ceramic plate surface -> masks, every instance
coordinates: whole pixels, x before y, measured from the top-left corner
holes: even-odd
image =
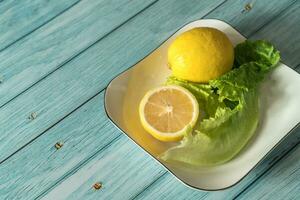
[[[158,155],[174,144],[161,142],[155,139],[144,130],[140,124],[138,112],[138,106],[141,99],[148,90],[165,82],[166,78],[171,72],[166,65],[167,61],[167,48],[177,35],[195,27],[213,27],[225,32],[234,45],[245,40],[243,36],[228,24],[219,20],[211,19],[203,19],[188,24],[179,30],[154,51],[142,60],[112,80],[108,85],[105,96],[105,108],[108,116],[114,124],[155,159],[160,163],[175,176],[184,183],[196,189],[209,190],[218,190],[230,187],[238,182],[244,177],[296,126],[300,121],[300,93],[299,89],[300,83],[300,75],[282,63],[265,79],[260,90],[261,113],[259,125],[254,136],[243,150],[233,159],[225,164],[204,169],[191,169],[184,167],[179,168],[163,162],[157,159]]]

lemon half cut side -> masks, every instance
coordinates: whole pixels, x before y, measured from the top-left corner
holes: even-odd
[[[182,87],[173,85],[167,86],[161,86],[147,92],[141,101],[139,107],[139,111],[140,119],[141,123],[145,130],[157,139],[163,141],[178,141],[182,139],[183,135],[195,125],[197,121],[199,113],[199,106],[197,101],[193,94],[186,89]]]

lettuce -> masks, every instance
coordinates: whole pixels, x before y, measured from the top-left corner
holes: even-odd
[[[247,41],[238,45],[235,49],[235,63],[239,65],[229,72],[216,79],[209,82],[209,84],[194,83],[178,79],[172,76],[168,78],[166,84],[174,84],[184,87],[194,94],[199,103],[199,107],[203,110],[203,114],[199,118],[197,125],[192,130],[187,132],[180,144],[169,149],[160,156],[162,160],[172,163],[187,164],[193,166],[210,166],[223,163],[231,159],[240,152],[240,150],[244,147],[255,132],[259,119],[259,100],[258,87],[260,82],[262,82],[265,76],[278,62],[280,58],[278,51],[269,43],[261,40],[253,42]]]
[[[235,55],[235,64],[236,66],[240,66],[246,63],[251,62],[257,62],[263,64],[266,68],[261,70],[269,70],[273,67],[279,62],[280,58],[280,54],[270,42],[262,40],[258,40],[254,41],[246,40],[245,42],[241,43],[236,46],[234,51]]]

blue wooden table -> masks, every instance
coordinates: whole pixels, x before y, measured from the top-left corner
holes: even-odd
[[[73,0],[0,0],[0,199],[146,199],[300,199],[300,128],[294,130],[292,134],[280,145],[253,171],[237,185],[224,191],[210,192],[192,190],[182,184],[113,126],[106,117],[103,105],[103,96],[107,83],[115,76],[148,54],[185,23],[202,18],[216,18],[226,21],[250,39],[269,39],[281,52],[283,62],[300,72],[300,1],[294,0],[273,1],[269,0],[246,1],[237,0]]]

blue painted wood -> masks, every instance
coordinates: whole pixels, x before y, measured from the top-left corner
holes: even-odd
[[[273,199],[300,199],[300,165],[300,143],[293,150],[270,170],[265,174],[264,173],[263,177],[253,184],[244,192],[237,199],[258,199],[262,200]]]
[[[0,160],[4,159],[16,150],[42,133],[96,93],[104,89],[109,80],[117,74],[136,62],[146,55],[174,31],[174,28],[181,26],[184,21],[189,20],[190,17],[184,19],[182,16],[185,11],[180,9],[186,2],[181,1],[179,2],[163,2],[161,6],[167,6],[171,8],[162,16],[154,15],[150,12],[151,20],[148,24],[144,23],[143,19],[136,24],[131,23],[131,28],[121,27],[119,32],[114,32],[107,36],[105,40],[102,40],[53,73],[12,101],[0,109],[0,126],[3,127],[0,136]],[[198,17],[203,15],[220,2],[216,1],[197,5],[200,7],[186,8],[191,10],[191,15],[194,11],[194,17]],[[177,10],[183,13],[177,17],[171,20],[164,27],[159,30],[161,34],[154,33],[160,25],[156,20],[164,21]],[[37,114],[37,118],[33,120],[27,118],[33,112]],[[144,40],[144,34],[147,34],[155,40]],[[203,7],[203,5],[207,8],[199,13],[199,8]],[[153,11],[161,12],[158,8]],[[132,48],[132,52],[127,50]]]
[[[255,32],[265,26],[265,24],[273,20],[275,16],[277,16],[283,12],[290,7],[294,7],[295,0],[290,0],[280,1],[276,2],[276,5],[273,1],[267,0],[263,1],[251,0],[238,0],[240,1],[232,0],[228,0],[221,6],[216,10],[205,17],[208,18],[214,18],[221,19],[230,24],[235,28],[239,30],[244,36],[248,37]],[[247,4],[251,4],[252,8],[248,11],[245,10],[245,7]],[[270,33],[263,36],[270,37]]]
[[[123,136],[114,142],[106,149],[91,159],[92,160],[66,179],[49,193],[41,199],[44,199],[64,199],[69,199],[71,200],[78,199],[131,199],[134,195],[146,185],[156,179],[164,173],[164,170],[144,152],[134,144],[128,140],[125,136]],[[95,190],[93,186],[96,182],[101,182],[103,186],[99,191]]]
[[[282,59],[286,64],[290,66],[295,67],[300,64],[299,56],[300,54],[300,38],[299,34],[300,26],[299,20],[300,16],[300,1],[296,1],[288,10],[280,15],[277,20],[272,21],[266,26],[259,30],[255,37],[250,37],[254,39],[263,38],[267,38],[281,51]]]
[[[152,198],[158,190],[162,194],[167,194],[168,198],[167,199],[175,198],[178,193],[182,195],[182,199],[187,199],[191,196],[197,196],[197,198],[210,199],[231,199],[238,195],[240,192],[246,188],[257,179],[265,172],[275,163],[287,152],[300,141],[300,128],[296,129],[298,130],[293,131],[291,135],[267,157],[265,161],[263,162],[241,182],[234,187],[226,190],[225,191],[209,193],[199,192],[197,194],[192,190],[182,187],[178,182],[174,181],[174,177],[167,175],[161,178],[162,183],[156,182],[150,187],[140,195],[143,199]],[[300,28],[297,27],[300,14],[296,19],[293,12],[298,6],[299,2],[295,2],[290,6],[284,12],[278,16],[272,21],[258,31],[254,33],[247,33],[252,38],[259,39],[263,38],[270,39],[273,37],[272,33],[276,31],[280,31],[283,29],[278,29],[279,26],[284,27],[287,29],[292,29],[296,27],[296,29],[300,30]],[[273,39],[278,41],[282,44],[280,48],[282,54],[286,55],[283,61],[287,62],[292,58],[293,60],[296,54],[285,54],[291,47],[295,50],[299,49],[299,45],[293,45],[291,46],[289,42],[284,43],[280,41],[288,41],[288,38],[293,37],[294,42],[300,39],[297,34],[290,32],[292,33],[287,33],[283,36],[278,36]],[[216,11],[210,14],[218,18],[217,14],[219,14],[218,9]],[[228,21],[235,26],[234,17],[232,22]],[[299,166],[295,164],[294,168],[299,168]],[[168,183],[170,183],[165,188],[164,185]],[[272,24],[277,24],[277,26],[272,26]],[[295,64],[291,65],[294,69]],[[290,22],[286,23],[289,18]],[[239,26],[235,27],[239,30]],[[243,20],[239,18],[238,21]],[[224,10],[221,7],[220,10]],[[245,22],[243,23],[249,24]],[[298,175],[298,179],[300,178]]]
[[[295,69],[299,74],[300,72],[300,64],[298,66],[297,65]]]
[[[51,178],[45,179],[45,176],[41,179],[35,179],[36,175],[37,174],[39,175],[45,173],[40,171],[37,171],[38,169],[45,170],[39,163],[42,161],[38,159],[29,164],[27,168],[23,168],[26,170],[18,173],[19,175],[17,179],[14,179],[15,182],[18,182],[18,184],[13,183],[8,181],[5,179],[0,179],[1,182],[1,180],[5,180],[7,181],[2,182],[0,185],[6,188],[9,187],[10,189],[15,187],[19,189],[20,188],[21,188],[27,192],[30,197],[36,195],[34,188],[38,185],[42,191],[43,190],[48,188],[43,188],[43,186],[47,180],[49,180],[50,184],[55,184],[58,179],[59,181],[59,178],[54,175],[58,172],[55,169],[55,167],[50,169],[51,172],[56,173],[52,176],[46,176]],[[19,157],[17,157],[18,153],[12,157],[8,160],[7,161],[1,164],[3,165],[11,161],[12,161],[12,165],[10,166],[5,169],[9,169],[13,166],[18,162],[20,163],[20,167],[25,162]],[[63,89],[53,93],[53,92],[49,91],[49,88],[57,89],[59,88],[55,85],[51,84],[44,87],[48,89],[47,93],[52,94],[56,93],[56,96],[60,92],[65,90]],[[76,78],[80,77],[84,74],[83,71],[87,69],[83,69],[79,71],[80,75],[74,77],[74,73],[73,76],[70,75],[68,76],[74,80],[71,83],[77,82]],[[123,45],[127,43],[125,41],[120,44],[118,44],[117,49],[121,48],[122,46],[122,51],[126,52],[128,47],[129,46]],[[108,44],[112,44],[111,40],[112,41],[121,36],[122,36],[122,31],[121,30],[116,36],[111,38],[107,43]],[[48,155],[47,157],[45,152],[41,154],[44,158],[48,158],[48,156],[52,159],[53,157],[53,153],[54,152],[48,152]],[[23,157],[26,161],[28,158],[34,158],[37,156],[32,156],[32,152],[28,151],[30,153],[29,154]],[[60,74],[60,75],[52,80],[52,81],[56,81],[61,79],[66,74]],[[93,87],[93,84],[89,85],[86,85],[85,88],[78,93],[79,95],[82,91],[83,92],[89,88],[89,87]],[[127,35],[130,35],[134,27],[134,22],[132,25],[131,23],[131,27],[132,28],[127,31]],[[71,154],[76,151],[70,149],[66,154],[70,154],[74,156],[78,156],[75,154]],[[37,112],[37,118],[30,122],[34,123],[37,119],[38,120],[40,116],[40,112]],[[75,166],[82,160],[79,159],[77,163],[73,161],[74,162],[67,160],[70,162]],[[34,97],[35,101],[41,101],[36,99],[39,97],[41,93],[37,92],[37,96]],[[65,166],[71,163],[66,164],[61,167],[64,167],[68,172],[71,169]],[[95,82],[101,83],[101,79],[97,75],[97,79]],[[65,133],[65,131],[61,131],[56,134],[60,136]],[[136,46],[136,41],[132,41],[131,45],[134,47]],[[68,66],[72,67],[69,70],[74,70],[74,63]],[[94,133],[94,135],[93,140],[97,139],[97,133]],[[74,145],[74,148],[79,148],[84,147],[85,146],[80,146]],[[204,4],[210,7],[214,5],[211,3],[208,4]],[[44,123],[45,119],[49,117],[49,114],[48,117],[45,116],[44,120],[39,123]],[[48,138],[47,139],[42,142],[49,141],[54,141]],[[58,110],[62,108],[58,106],[55,110]],[[74,123],[71,124],[77,127],[78,123],[73,124]],[[206,13],[197,13],[198,15],[202,15]],[[24,176],[26,178],[24,179],[20,178],[20,176]],[[63,98],[70,95],[63,95],[62,98]],[[25,184],[23,183],[29,184],[29,186],[27,185],[25,186],[21,184]],[[100,57],[98,56],[97,56],[93,59],[97,59]],[[86,66],[86,64],[82,63],[79,65],[83,65]],[[64,172],[60,175],[62,176],[66,171],[61,171]],[[11,192],[10,195],[14,195],[14,192]],[[178,27],[182,24],[178,23],[177,25]],[[90,76],[92,74],[98,74],[90,72]],[[46,97],[42,95],[41,99],[42,99]],[[95,63],[91,66],[96,67]],[[88,80],[89,77],[87,75],[86,80]],[[4,195],[7,195],[7,192],[4,192]],[[44,148],[42,149],[49,150],[48,148]],[[92,153],[93,152],[87,151],[87,153]],[[107,55],[111,55],[109,51]],[[101,59],[97,62],[101,63]],[[59,137],[56,141],[60,141]],[[50,166],[46,165],[45,167],[47,168]],[[176,10],[180,7],[175,7]],[[77,87],[76,85],[72,87],[75,88]],[[48,104],[48,100],[45,104],[45,105]],[[37,173],[36,174],[32,174],[31,172]],[[70,71],[67,73],[71,75]],[[22,150],[18,152],[20,153],[24,150]],[[196,11],[196,7],[194,11],[195,13]],[[174,23],[176,19],[174,19],[173,23]],[[107,59],[113,59],[108,57]],[[100,71],[102,70],[100,69],[96,69]],[[98,73],[99,76],[102,73]],[[47,79],[43,80],[47,82]],[[44,89],[40,91],[44,91],[46,89]],[[53,146],[53,142],[51,142],[52,144],[52,148]],[[61,163],[55,163],[58,165]],[[16,181],[18,180],[22,181],[20,182]],[[62,70],[58,71],[61,73]],[[152,14],[151,12],[147,14]],[[42,145],[40,144],[40,142],[38,146]],[[215,3],[214,3],[215,6],[217,4]],[[104,116],[104,113],[101,114]],[[30,148],[33,149],[37,149],[35,148]],[[95,52],[97,51],[93,51],[91,52]],[[80,86],[80,82],[79,84],[78,86]],[[30,106],[30,104],[26,105]],[[78,116],[76,117],[80,117],[82,116]],[[51,157],[49,154],[50,154],[52,155]],[[88,154],[85,156],[89,155],[91,154]],[[90,55],[89,57],[86,58],[90,58]],[[50,87],[48,86],[53,85]],[[198,6],[201,7],[201,5]],[[169,11],[172,12],[172,10]],[[172,29],[169,30],[172,31]],[[44,110],[46,110],[45,107]],[[8,185],[11,184],[11,186]],[[25,189],[28,188],[28,190]],[[142,22],[141,20],[140,23]],[[153,48],[155,47],[154,45]],[[101,48],[97,49],[98,50]],[[96,85],[95,83],[94,86]],[[68,88],[70,87],[65,87]],[[54,99],[56,98],[51,98]],[[19,104],[14,104],[17,105]],[[49,134],[52,135],[54,134]],[[86,150],[88,149],[83,149]],[[21,190],[16,190],[19,191]]]
[[[110,1],[111,4],[107,4],[107,1],[89,0],[81,2],[65,13],[51,22],[47,25],[24,40],[18,42],[18,46],[9,49],[0,53],[0,72],[5,77],[0,86],[0,95],[3,100],[8,100],[30,85],[61,65],[61,63],[65,63],[68,58],[77,53],[105,35],[154,1],[150,0],[142,2],[138,0],[132,1],[122,1],[122,4],[117,4],[118,0]],[[99,91],[99,86],[96,82],[88,82],[90,76],[86,73],[85,80],[80,80],[84,73],[86,61],[78,66],[80,68],[77,75],[73,73],[75,67],[69,64],[69,71],[61,70],[65,72],[63,74],[59,69],[52,79],[44,79],[51,85],[45,85],[43,89],[38,85],[42,93],[33,88],[31,92],[27,92],[0,109],[0,126],[2,127],[0,131],[0,162],[62,118],[69,112],[75,109],[81,103],[74,103],[76,98],[72,100],[63,100],[72,107],[67,112],[59,106],[69,109],[58,97],[64,98],[63,91],[69,90],[74,96],[78,96],[70,90],[74,89],[94,88],[94,90]],[[92,92],[79,101],[82,103],[97,92]],[[28,119],[32,112],[37,113],[37,119],[34,120]],[[94,65],[92,60],[90,68],[102,71],[99,67]],[[32,96],[28,99],[23,97],[28,95]],[[96,59],[100,54],[93,54]],[[54,101],[59,101],[63,104],[58,104]],[[37,125],[38,121],[42,126]],[[101,77],[97,77],[99,82]],[[118,11],[118,14],[112,14]],[[52,112],[51,116],[48,112]],[[36,94],[29,94],[32,92]]]
[[[272,170],[272,166],[276,164],[280,159],[282,159],[289,150],[299,144],[300,138],[300,127],[299,127],[270,154],[268,156],[258,167],[248,175],[243,180],[233,187],[222,191],[212,192],[197,191],[185,186],[178,181],[175,177],[168,173],[162,176],[152,184],[145,190],[140,191],[137,195],[136,199],[156,199],[156,195],[157,196],[161,195],[164,199],[211,199],[215,200],[218,199],[222,200],[227,199],[233,199],[237,196],[250,185],[256,185],[256,180],[261,180],[261,175],[270,170]],[[300,165],[295,164],[292,168],[296,169],[300,167]],[[300,175],[296,175],[295,179],[299,179]],[[261,199],[259,198],[253,198],[256,199]],[[261,185],[262,190],[264,190]]]
[[[6,0],[0,3],[0,51],[14,43],[14,42],[30,33],[54,18],[70,8],[76,4],[80,0],[63,0],[65,1],[57,0],[53,0],[50,2],[47,0],[24,0],[20,1],[16,0]]]
[[[141,1],[135,0],[131,1],[127,0],[122,1],[118,0],[83,0],[66,12],[26,37],[17,42],[12,46],[0,52],[0,75],[3,79],[0,85],[0,107],[40,80],[48,75],[52,72],[60,67],[96,41],[100,39],[131,17],[135,15],[137,12],[155,2],[155,0],[149,0]]]
[[[143,190],[139,193],[137,193],[134,199],[152,200],[153,199],[167,199],[186,200],[201,199],[205,199],[208,193],[206,192],[200,192],[196,190],[189,188],[183,184],[179,183],[177,179],[172,175],[169,173],[167,173],[157,179],[154,183],[144,190]]]
[[[288,66],[295,68],[300,62],[296,55],[300,55],[300,38],[298,32],[300,29],[300,23],[298,22],[300,14],[300,1],[284,1],[276,2],[275,6],[271,1],[254,1],[252,9],[247,12],[242,12],[243,8],[249,1],[239,1],[234,4],[228,0],[222,7],[223,8],[211,13],[207,18],[214,18],[223,19],[231,24],[247,37],[251,39],[266,39],[270,41],[281,51],[282,59]],[[254,32],[252,27],[256,27]],[[254,36],[250,35],[255,32]],[[265,26],[265,22],[269,22]],[[276,19],[272,19],[276,16]]]
[[[121,33],[124,33],[124,30],[126,30],[127,24],[129,28],[127,30],[128,33],[128,30],[132,30],[132,26],[133,28],[135,21],[136,23],[135,19],[131,21],[133,21],[134,22],[129,22],[129,26],[128,24],[127,23],[125,28],[124,29],[122,26],[121,29],[123,32],[115,33],[111,34],[114,36],[110,36],[106,37],[111,39],[107,39],[111,42],[114,40],[112,39],[116,39],[116,41],[119,41],[121,37],[122,39]],[[22,150],[17,154],[15,156],[11,157],[12,158],[6,161],[8,161],[12,160],[13,161],[17,156],[18,155],[22,153],[24,149]],[[146,15],[145,17],[151,18],[149,16],[151,12],[147,12],[147,10],[142,14],[146,13]],[[151,49],[151,45],[143,43],[142,44],[143,48],[144,46],[149,48],[149,45]],[[66,80],[64,79],[60,78],[64,76],[54,76],[58,79],[56,80]],[[137,21],[141,24],[143,21],[145,24],[145,19],[139,20],[138,18]],[[112,55],[113,49],[116,48],[116,47],[112,48],[111,48],[109,53],[110,53],[110,55]],[[154,46],[158,44],[155,43],[159,42],[159,39],[154,39],[155,41]],[[25,171],[23,171],[24,174],[29,173],[31,172],[27,170],[30,170],[28,169]],[[32,180],[34,184],[35,183],[35,179],[34,178],[32,179],[33,178],[29,179],[31,182]],[[61,105],[57,107],[57,109],[62,107],[63,106],[65,105],[63,104],[61,104]],[[92,59],[95,59],[97,62],[94,63],[98,63],[102,60],[97,61],[93,56]],[[48,96],[44,94],[48,94],[46,93],[40,93],[43,94],[46,96],[42,98],[44,98],[48,97]],[[125,65],[129,62],[129,63],[131,62],[127,61],[122,64]],[[38,95],[38,93],[28,93],[31,94],[36,94],[37,97]],[[153,30],[154,27],[155,29],[155,25],[153,28],[153,24],[151,29],[149,30]],[[75,148],[81,148],[75,145],[74,149]],[[83,58],[84,61],[84,58],[87,59],[88,59],[88,56],[87,56]],[[48,138],[48,133],[47,131],[45,137],[47,136]],[[85,184],[80,187],[85,188]],[[153,7],[149,8],[149,10],[154,11],[150,9],[154,9],[152,8]],[[66,79],[69,80],[72,82],[73,79]],[[32,148],[30,148],[28,147],[30,150],[32,153]],[[58,172],[54,170],[53,173],[57,173]],[[105,60],[109,63],[110,60]],[[60,98],[64,98],[57,95],[56,97],[58,96]],[[135,40],[135,42],[137,42],[140,40]],[[108,45],[110,43],[103,43]],[[36,119],[39,119],[39,114],[38,112],[38,118]],[[157,9],[156,5],[152,6],[155,7]],[[134,48],[133,43],[131,43],[131,44]],[[111,70],[108,72],[113,73]],[[51,90],[53,91],[49,91],[52,92],[57,90]],[[150,174],[152,175],[156,175],[155,172],[154,174]],[[56,182],[51,179],[50,181]],[[125,43],[125,48],[126,46],[128,49],[128,45],[127,47]],[[137,53],[136,49],[135,52],[132,53]],[[118,62],[116,63],[112,63],[114,64],[118,64]],[[85,70],[80,71],[83,73],[84,71]],[[12,168],[15,165],[11,165]],[[165,37],[168,33],[166,33],[166,35],[164,34]],[[152,33],[150,34],[148,35],[150,35],[154,34]],[[160,34],[156,33],[154,33],[158,35]],[[95,51],[97,50],[93,51],[91,52],[97,52]],[[104,54],[108,56],[109,54],[108,54]],[[103,67],[103,65],[99,65],[102,67]],[[93,85],[89,85],[92,87],[93,87]],[[85,92],[81,92],[84,94],[85,94]],[[45,116],[44,120],[44,122],[46,118]],[[23,179],[26,180],[28,181],[29,180],[27,179]],[[178,8],[175,9],[176,12],[176,9],[180,9]],[[126,51],[122,51],[120,52],[124,52]],[[63,83],[67,82],[69,81],[66,81]],[[154,161],[150,161],[148,162],[152,162]],[[161,13],[161,10],[157,10],[160,11]],[[67,163],[71,162],[69,161],[70,162],[65,162]],[[88,181],[86,184],[89,183]],[[168,27],[170,29],[172,28]],[[153,37],[154,36],[150,37],[153,38]],[[124,46],[124,45],[122,42],[123,46]],[[80,63],[83,64],[83,63],[84,62]],[[42,101],[40,100],[39,100],[40,102]],[[51,111],[54,112],[54,111],[55,110]],[[27,148],[27,147],[25,148],[26,150]],[[70,169],[69,167],[68,171]],[[151,172],[153,171],[151,170],[150,170]],[[156,20],[158,17],[155,19]],[[46,88],[48,87],[43,87]],[[69,94],[71,93],[66,93]],[[52,117],[54,116],[49,116]],[[35,128],[34,125],[33,127]],[[38,168],[40,167],[35,167]],[[148,183],[147,181],[147,183],[146,186]],[[164,6],[163,8],[165,8]],[[175,23],[174,21],[173,23]],[[173,30],[169,30],[171,31]],[[158,37],[157,35],[156,37]],[[103,44],[102,42],[101,44]],[[86,80],[88,80],[87,78]],[[15,105],[17,105],[16,103]],[[29,105],[28,103],[27,105]],[[36,141],[38,141],[37,139]],[[129,144],[131,144],[130,142]],[[75,177],[77,177],[76,175]],[[78,177],[80,177],[79,175]],[[68,178],[67,180],[69,180]],[[64,184],[63,182],[62,184]],[[2,185],[0,184],[1,185],[0,188]],[[56,189],[55,191],[57,191]],[[160,5],[161,7],[161,4]],[[169,14],[170,16],[170,13]],[[175,25],[176,27],[176,24]],[[30,169],[31,170],[33,169]]]
[[[38,91],[34,90],[30,92],[35,91],[34,100],[29,103],[23,108],[30,107],[36,101],[40,102],[39,107],[42,104],[48,106],[49,102],[48,100],[44,100],[45,96],[50,95],[48,94],[55,95],[61,95],[60,92],[64,91],[68,88],[73,90],[73,89],[81,87],[81,90],[76,94],[87,94],[84,92],[89,90],[89,88],[97,87],[96,90],[99,86],[99,82],[103,88],[105,85],[100,82],[103,81],[103,75],[101,78],[101,71],[103,71],[105,64],[110,62],[101,62],[103,58],[102,58],[95,53],[100,53],[101,56],[101,51],[98,51],[104,48],[100,46],[92,51],[89,49],[85,57],[88,59],[91,59],[91,55],[96,54],[92,59],[91,63],[82,62],[80,60],[82,59],[76,58],[81,62],[76,65],[72,62],[68,63],[69,68],[66,72],[62,74],[65,67],[56,72],[51,75],[52,78],[50,79],[47,78],[42,81],[47,83],[43,88]],[[0,181],[3,180],[0,185],[11,190],[15,187],[17,190],[15,191],[20,191],[19,188],[21,188],[26,191],[29,197],[34,196],[46,189],[52,184],[56,185],[54,184],[61,179],[56,174],[62,177],[69,169],[70,171],[70,166],[76,167],[81,161],[85,161],[81,156],[78,160],[73,157],[80,157],[76,153],[76,151],[70,147],[69,151],[63,155],[66,156],[65,154],[74,156],[69,159],[74,159],[78,162],[67,160],[65,164],[54,162],[54,167],[49,167],[49,165],[45,165],[45,168],[39,164],[46,161],[41,161],[41,157],[37,157],[37,155],[33,156],[31,151],[27,151],[27,146],[12,157],[4,162],[2,166],[12,161],[10,166],[5,168],[4,171],[9,169],[16,165],[16,162],[23,166],[24,160],[29,159],[27,158],[32,158],[31,164],[28,165],[28,167],[24,167],[24,171],[22,170],[18,171],[17,175],[17,179],[13,181],[18,183],[9,182],[5,179],[0,179]],[[119,48],[123,52],[127,52],[129,46],[135,47],[137,41],[133,40],[128,45],[128,41],[123,41],[120,45],[119,43],[113,48],[102,50],[102,54],[108,50],[111,50],[106,53],[106,59],[111,62],[115,60],[115,58],[111,58],[112,52]],[[106,37],[106,44],[111,44],[118,38],[123,37],[124,32],[120,31],[114,36],[107,40],[110,36]],[[46,141],[51,141],[51,144],[46,144],[53,147],[54,140],[47,137],[54,134],[48,134],[49,132],[44,136],[48,138],[41,140],[42,143],[38,142],[37,146],[28,148],[31,149],[35,149],[39,147],[43,143]],[[72,147],[76,149],[80,149],[87,153],[82,156],[88,156],[92,154],[92,150],[86,149],[84,145],[78,145],[76,142]],[[57,110],[61,110],[66,104],[66,102],[70,104],[72,103],[72,99],[69,99],[59,106],[58,106],[52,111],[54,115],[50,116],[50,119],[56,115]],[[48,153],[45,152],[41,154],[39,153],[42,157],[51,160],[54,157],[53,152],[49,151],[48,152],[49,148],[44,148]],[[59,86],[52,84],[58,81],[56,80],[60,80],[65,83],[71,82],[69,85],[59,89]],[[135,24],[131,22],[131,28],[126,30],[127,36],[132,34],[132,32],[135,28]],[[48,179],[42,178],[43,179],[33,178],[41,174],[47,174],[47,169],[49,169],[47,177],[49,177]],[[47,113],[42,118],[40,123],[42,124],[47,123],[48,118]],[[41,116],[41,112],[37,112],[37,118],[32,121],[28,121],[28,123],[35,123]],[[79,74],[75,76],[71,73],[76,69],[76,66],[82,69],[78,71]],[[62,137],[62,133],[67,135],[66,131],[59,131],[56,136]],[[94,83],[88,83],[91,79],[92,75],[96,74],[98,75],[93,78],[97,79],[92,82]],[[219,2],[215,2],[204,5],[209,6],[208,9]],[[202,15],[206,12],[201,13],[197,12],[197,7],[195,10],[191,10],[198,15]],[[75,126],[77,128],[78,124],[85,126],[85,124],[80,123],[72,123],[72,126]],[[96,141],[98,132],[94,132],[94,137],[90,137]],[[62,99],[72,94],[72,92],[61,96]],[[51,106],[55,106],[59,100],[52,97],[51,99],[57,101]],[[60,166],[63,168],[61,174],[57,172]],[[18,98],[9,104],[13,103],[19,99],[22,99],[22,102],[25,102],[23,98]],[[176,24],[176,19],[174,19],[173,22],[176,25],[180,27],[181,23]],[[84,77],[86,72],[89,72],[84,80],[81,80],[82,77]],[[70,81],[62,81],[62,79],[66,78],[69,77]],[[102,65],[102,69],[99,67],[99,63],[103,63]],[[27,152],[30,154],[25,155],[21,152]],[[49,79],[54,82],[51,84],[49,84]],[[41,94],[40,91],[45,91],[44,95]],[[20,105],[19,103],[15,103],[14,106]],[[40,108],[43,110],[47,110],[47,108]],[[90,68],[83,68],[90,65]],[[122,62],[125,60],[120,60],[117,62]],[[58,137],[56,141],[61,141]],[[24,186],[23,183],[30,184]],[[77,82],[79,83],[76,85],[71,85],[76,83]],[[174,9],[179,9],[179,7],[175,7]],[[97,71],[91,71],[92,68]],[[34,189],[38,186],[37,188],[38,192]],[[7,195],[7,192],[4,192],[4,195]],[[168,12],[172,13],[173,9]],[[150,11],[147,15],[152,14]],[[14,194],[13,190],[10,195]],[[73,97],[78,98],[74,94]],[[104,116],[104,112],[100,113]],[[30,128],[34,128],[33,124]],[[139,21],[140,24],[144,21]],[[109,80],[109,76],[106,80],[107,81]],[[83,116],[78,115],[78,118]],[[137,49],[135,53],[139,52]],[[96,63],[93,61],[98,60]],[[155,12],[161,12],[159,10]],[[170,28],[169,31],[173,31]],[[79,56],[85,56],[83,54]],[[109,73],[110,69],[107,69]],[[4,110],[7,107],[3,107]],[[73,139],[76,139],[75,135]],[[51,173],[55,173],[52,176]],[[199,4],[199,9],[201,6]],[[56,74],[53,78],[52,76]],[[25,93],[24,95],[29,95]],[[3,191],[8,191],[7,189]],[[152,47],[155,48],[155,45]],[[166,33],[166,37],[168,36]],[[98,71],[99,73],[95,73]],[[57,92],[53,91],[57,90]],[[36,160],[33,158],[37,158]],[[27,130],[31,131],[30,129]],[[44,89],[47,88],[47,90]],[[22,155],[20,156],[16,155]]]
[[[40,197],[50,188],[56,186],[55,190],[50,194],[49,199],[63,188],[65,195],[70,195],[71,200],[75,194],[80,200],[83,194],[95,198],[99,195],[109,197],[116,194],[132,196],[146,185],[151,183],[165,171],[144,152],[131,142],[114,129],[112,124],[108,120],[104,112],[103,101],[103,92],[102,92],[57,125],[48,131],[46,135],[41,136],[37,142],[30,144],[27,148],[38,150],[39,151],[25,151],[30,154],[20,157],[12,157],[9,161],[5,162],[0,165],[0,199],[31,199]],[[98,181],[104,182],[104,194],[95,192],[91,189],[93,184]],[[55,147],[56,142],[60,142],[63,146],[58,151]],[[67,192],[75,189],[79,192],[72,195]],[[130,188],[126,187],[126,183],[130,183]],[[63,196],[61,194],[54,199],[58,199]],[[146,173],[150,178],[144,178]],[[72,175],[76,171],[76,176]],[[65,185],[70,186],[65,189]],[[84,165],[85,161],[89,164]],[[14,169],[13,175],[11,169]]]
[[[72,115],[67,117],[60,123],[48,131],[46,135],[41,136],[37,141],[27,146],[23,153],[17,154],[10,159],[0,165],[0,199],[34,199],[63,179],[65,175],[74,170],[98,151],[105,149],[110,142],[120,136],[120,132],[116,131],[113,126],[108,120],[104,112],[103,99],[103,92],[75,111]],[[57,150],[54,145],[59,142],[64,145]],[[120,173],[125,172],[119,169]]]

